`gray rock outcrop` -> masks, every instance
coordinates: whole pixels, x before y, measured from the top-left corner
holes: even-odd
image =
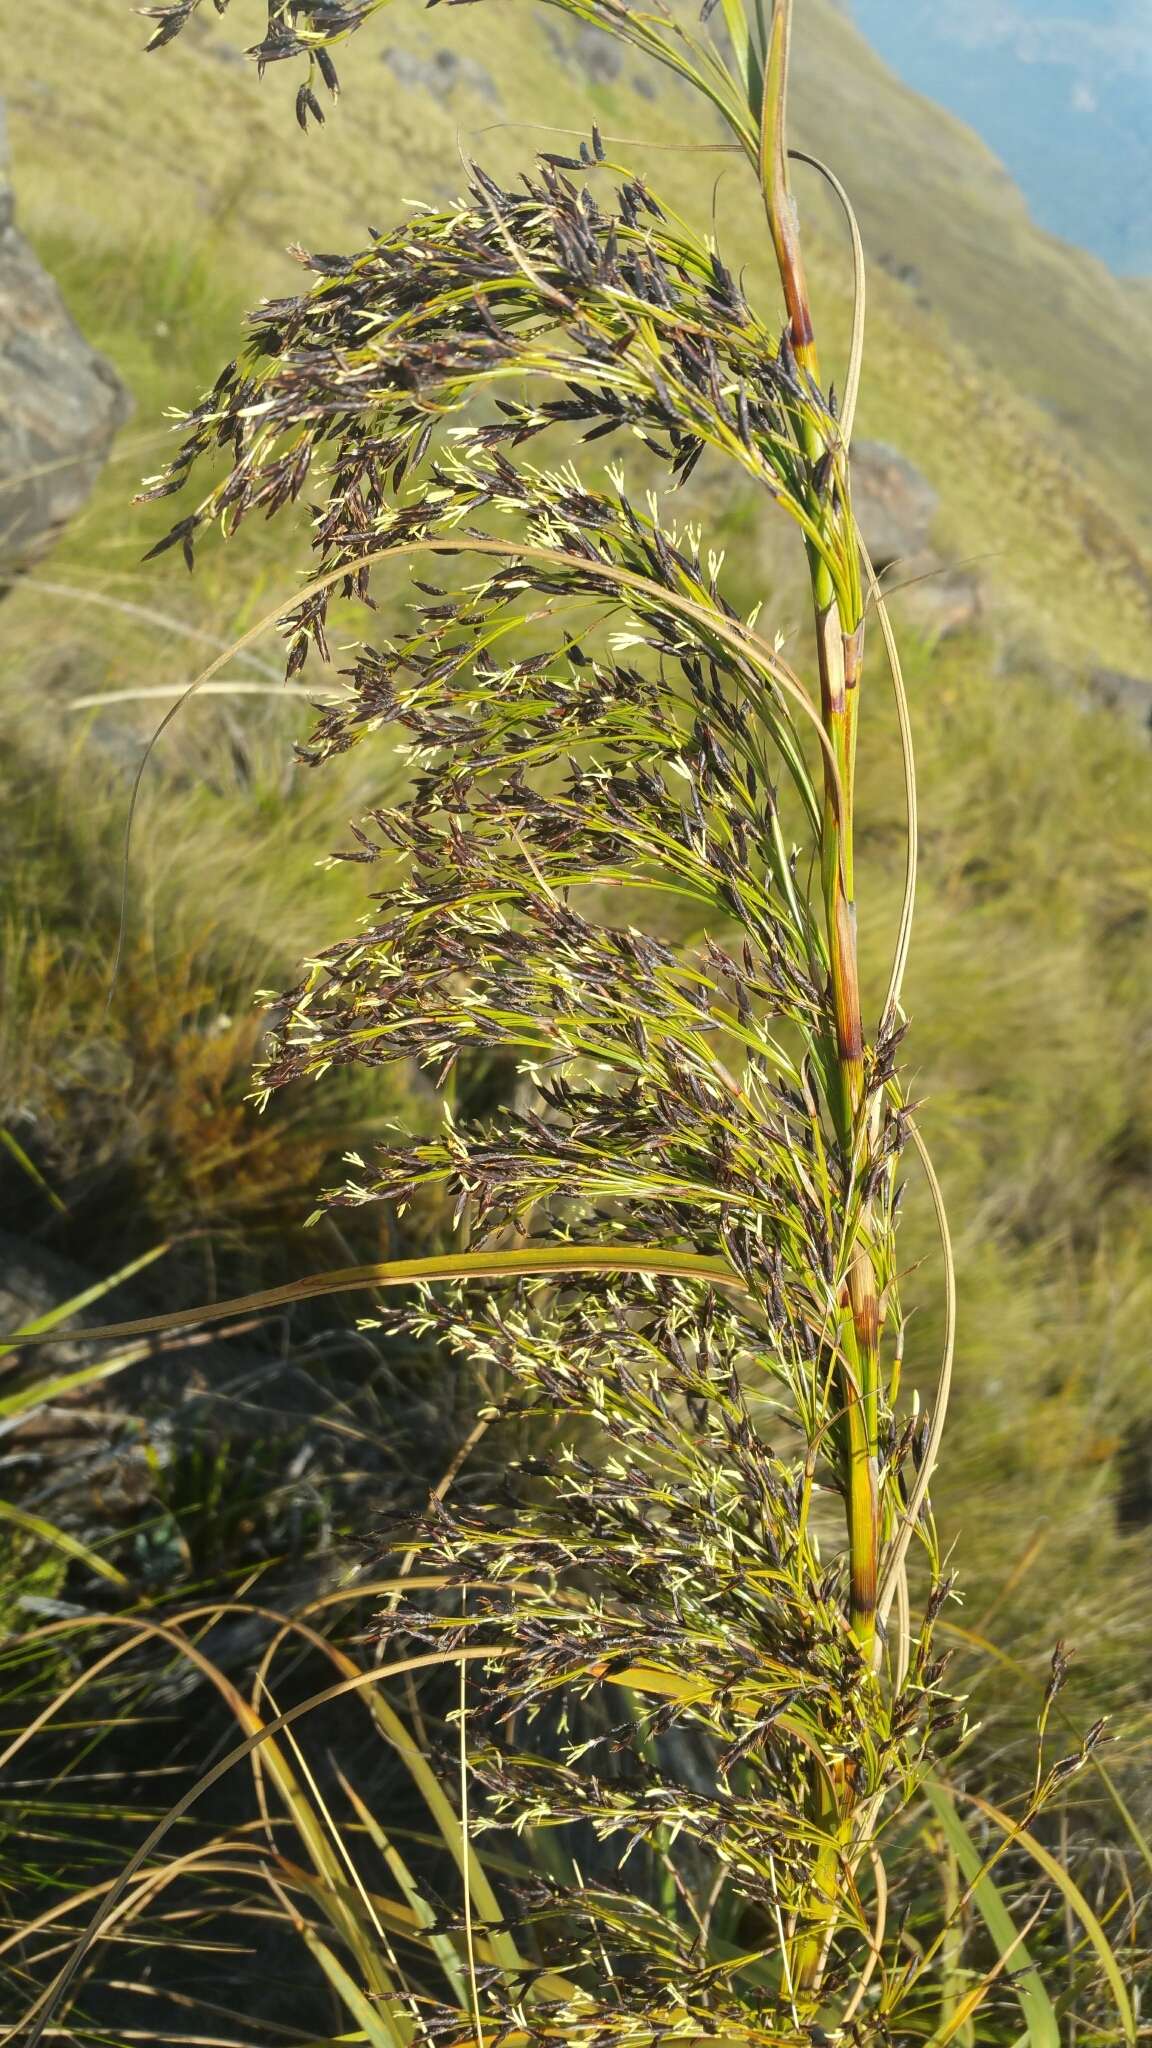
[[[982,609],[978,580],[967,570],[948,565],[934,545],[933,532],[940,501],[936,489],[914,464],[886,443],[857,440],[852,447],[852,507],[870,557],[887,593],[900,592],[903,610],[914,626],[934,639],[975,625]]]
[[[106,459],[117,428],[130,416],[131,400],[115,371],[85,340],[69,314],[58,289],[14,223],[14,201],[8,174],[3,109],[0,105],[0,584],[42,554],[88,497]]]
[[[1087,683],[1088,694],[1092,701],[1105,707],[1123,719],[1145,739],[1152,735],[1152,679],[1107,668],[1097,668],[1090,672]]]
[[[894,448],[882,442],[856,440],[852,449],[852,506],[874,566],[879,571],[898,565],[902,570],[920,562],[931,551],[932,531],[939,508],[939,494],[921,471]]]

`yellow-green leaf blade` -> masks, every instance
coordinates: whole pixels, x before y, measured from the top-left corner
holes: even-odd
[[[1025,1945],[1021,1941],[1009,1911],[990,1873],[984,1868],[985,1860],[957,1810],[950,1793],[940,1781],[929,1778],[922,1784],[921,1791],[954,1852],[965,1879],[972,1888],[972,1897],[1000,1957],[1011,1957],[1013,1986],[1026,2023],[1029,2048],[1061,2048],[1061,2035],[1055,2009]]]

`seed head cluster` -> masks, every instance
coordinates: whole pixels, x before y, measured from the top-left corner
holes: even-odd
[[[357,256],[309,255],[310,290],[257,311],[247,349],[188,418],[182,448],[152,494],[181,490],[210,461],[216,480],[167,538],[191,557],[200,529],[310,498],[318,582],[287,614],[288,673],[333,656],[332,617],[368,619],[304,753],[313,765],[385,735],[407,764],[406,794],[360,819],[347,854],[375,877],[366,920],[276,1001],[261,1089],[278,1089],[342,1064],[418,1063],[441,1089],[477,1052],[498,1053],[518,1075],[502,1107],[359,1153],[326,1199],[337,1207],[445,1195],[473,1244],[678,1245],[725,1258],[744,1285],[732,1293],[620,1275],[427,1292],[391,1319],[398,1329],[446,1344],[505,1388],[511,1410],[564,1425],[475,1506],[440,1505],[404,1537],[446,1587],[398,1604],[380,1623],[389,1638],[493,1648],[474,1767],[488,1788],[487,1827],[566,1831],[589,1851],[577,1912],[539,1880],[516,1909],[575,1990],[559,2003],[493,1976],[484,1997],[520,2040],[803,2042],[804,1997],[786,1962],[824,1944],[823,1985],[851,1984],[871,1937],[853,1877],[880,1815],[909,1796],[931,1729],[954,1715],[930,1641],[943,1593],[929,1511],[919,1518],[932,1593],[892,1683],[881,1684],[848,1621],[842,1497],[850,1483],[841,1347],[850,1274],[865,1232],[888,1355],[877,1426],[879,1517],[890,1534],[906,1512],[918,1434],[897,1420],[896,1172],[907,1129],[892,1031],[865,1047],[864,1096],[850,1144],[836,1124],[838,1046],[826,929],[816,889],[826,827],[818,719],[790,666],[725,597],[723,562],[666,503],[701,461],[730,463],[793,519],[852,613],[861,575],[835,409],[752,307],[713,246],[692,239],[636,177],[597,197],[611,173],[597,134],[576,160],[545,158],[514,192],[477,169],[457,206],[415,214]],[[670,1914],[651,1905],[651,1872],[664,1870],[679,1902]],[[777,1957],[749,2003],[748,1949]],[[401,555],[415,576],[406,612],[394,598]],[[623,456],[662,486],[629,491]],[[733,1934],[723,1963],[710,1936],[719,1913]],[[575,468],[571,448],[604,442]]]

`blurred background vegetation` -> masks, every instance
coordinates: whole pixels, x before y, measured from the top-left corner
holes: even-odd
[[[177,52],[143,58],[120,0],[42,0],[8,40],[7,112],[18,219],[87,338],[114,364],[135,406],[88,506],[0,604],[0,980],[0,1183],[10,1325],[164,1243],[168,1252],[96,1306],[168,1307],[387,1252],[397,1225],[362,1211],[344,1233],[305,1221],[340,1155],[390,1118],[428,1115],[424,1083],[335,1079],[258,1117],[245,1099],[261,1026],[253,992],[286,985],[301,957],[350,929],[365,900],[362,871],[324,859],[397,775],[382,742],[315,777],[292,759],[319,671],[281,689],[274,635],[234,661],[165,733],[145,781],[129,876],[124,962],[109,1006],[127,797],[142,746],[181,684],[294,586],[306,548],[249,528],[186,577],[175,554],[142,567],[168,511],[130,502],[171,445],[164,410],[190,403],[235,350],[243,310],[299,283],[286,243],[347,251],[417,200],[440,202],[459,188],[461,153],[505,173],[566,131],[636,139],[635,164],[698,221],[713,208],[726,260],[770,304],[761,226],[740,168],[682,152],[678,87],[557,14],[494,6],[431,16],[404,1],[375,19],[344,58],[345,94],[322,129],[298,134],[286,75],[257,80],[229,28],[199,16]],[[1146,399],[1152,320],[1149,288],[1040,233],[1004,171],[970,132],[898,83],[830,0],[805,0],[798,19],[796,139],[830,158],[856,200],[870,257],[868,346],[859,431],[873,445],[879,519],[916,495],[919,521],[887,551],[907,655],[921,776],[923,881],[908,989],[911,1070],[951,1210],[960,1266],[959,1392],[937,1500],[967,1589],[961,1622],[1017,1661],[974,1656],[966,1670],[993,1749],[1017,1740],[1059,1635],[1079,1650],[1068,1697],[1076,1722],[1113,1713],[1115,1771],[1146,1810],[1152,1515],[1152,948],[1151,944],[1152,481]],[[434,1484],[469,1426],[477,1389],[357,1328],[358,1307],[328,1302],[214,1341],[136,1357],[120,1376],[51,1400],[8,1415],[0,1476],[13,1506],[61,1525],[121,1575],[124,1601],[255,1582],[297,1606],[348,1577],[382,1511]],[[877,685],[864,722],[862,938],[874,992],[882,992],[899,899],[901,798],[894,718]],[[701,488],[697,507],[727,548],[732,594],[798,635],[804,607],[789,542],[755,500]],[[12,1524],[0,1627],[109,1597],[90,1565]],[[849,255],[814,178],[801,189],[822,324],[842,353],[851,309]],[[907,1370],[929,1386],[939,1334],[930,1224],[909,1193],[908,1262],[927,1261]],[[72,1338],[34,1370],[79,1371],[92,1353]],[[445,1218],[406,1218],[406,1246],[430,1244]]]

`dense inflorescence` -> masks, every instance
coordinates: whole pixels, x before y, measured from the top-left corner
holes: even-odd
[[[354,647],[305,755],[315,763],[391,729],[411,771],[406,798],[361,820],[348,854],[384,877],[365,927],[321,955],[274,1009],[265,1091],[349,1062],[417,1061],[447,1093],[439,1130],[351,1157],[335,1206],[447,1193],[473,1245],[684,1246],[723,1258],[739,1285],[721,1293],[638,1277],[538,1279],[421,1297],[397,1319],[499,1377],[523,1411],[565,1421],[561,1450],[515,1470],[486,1511],[438,1509],[409,1539],[447,1588],[386,1615],[384,1632],[446,1647],[491,1644],[487,1745],[472,1761],[491,1792],[490,1825],[582,1828],[602,1860],[560,1933],[546,1893],[524,1902],[541,1944],[569,1973],[568,2003],[537,2002],[534,2039],[654,2040],[701,2028],[785,2040],[835,1981],[850,1986],[870,1943],[857,1875],[891,1797],[906,1799],[931,1725],[952,1715],[929,1644],[941,1583],[880,1682],[876,1653],[850,1620],[840,1495],[852,1490],[845,1368],[851,1275],[864,1243],[888,1356],[871,1417],[879,1527],[890,1540],[903,1523],[921,1430],[895,1421],[900,1325],[894,1248],[896,1165],[906,1133],[891,1018],[862,1053],[863,1091],[846,1124],[827,928],[812,889],[838,787],[816,705],[779,652],[724,597],[723,564],[654,491],[630,496],[619,453],[637,444],[675,488],[703,457],[728,459],[794,519],[848,619],[860,611],[860,569],[835,406],[753,309],[715,251],[669,219],[643,183],[626,176],[610,211],[570,171],[609,177],[597,135],[575,163],[546,159],[516,193],[476,170],[466,199],[445,212],[420,212],[356,257],[311,256],[312,290],[258,311],[248,348],[189,418],[183,448],[154,492],[176,491],[221,448],[229,465],[168,538],[191,554],[199,529],[313,496],[317,576],[286,618],[289,672],[331,652],[333,601],[374,606],[373,573],[412,556],[416,589],[406,629]],[[453,1070],[476,1048],[497,1049],[519,1073],[509,1100],[483,1119],[451,1111]],[[662,1921],[602,1871],[608,1843],[668,1870],[678,1903]],[[607,468],[548,459],[555,435],[613,441]],[[724,1962],[709,1939],[720,1902],[742,1936]],[[493,1976],[483,1995],[513,2025],[521,1992]]]

